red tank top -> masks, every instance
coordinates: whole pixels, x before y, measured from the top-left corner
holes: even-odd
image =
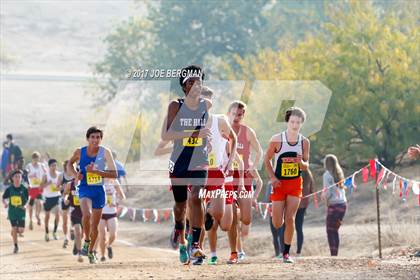
[[[240,125],[240,128],[237,134],[237,151],[238,153],[241,157],[244,163],[244,170],[248,170],[249,168],[250,148],[250,142],[247,137],[247,126],[243,125]]]

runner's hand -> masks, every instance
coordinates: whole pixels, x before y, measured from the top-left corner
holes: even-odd
[[[95,164],[93,162],[91,163],[86,166],[86,171],[88,172],[92,172],[93,174],[96,170],[97,171]]]
[[[83,174],[79,172],[76,174],[75,181],[75,185],[77,185],[78,181],[83,179]]]
[[[258,206],[257,198],[253,198],[252,201],[252,208],[253,206],[256,210]]]
[[[211,129],[205,128],[201,129],[200,129],[198,133],[197,137],[204,138],[211,138],[212,134],[210,130]],[[196,131],[195,133],[197,133]]]
[[[275,177],[274,178],[270,178],[272,179],[270,180],[273,187],[274,188],[279,187],[281,186],[281,182]]]

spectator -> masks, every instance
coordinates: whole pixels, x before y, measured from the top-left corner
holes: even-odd
[[[14,143],[13,136],[12,134],[9,134],[6,136],[9,148],[9,164],[11,165],[11,169],[15,169],[17,162],[18,159],[22,157],[22,152],[20,148],[17,144]]]
[[[0,167],[3,180],[6,177],[10,170],[9,157],[9,145],[7,141],[4,141],[2,147],[3,145],[3,149],[1,157],[1,163]]]
[[[346,189],[344,185],[344,174],[336,156],[331,154],[330,154],[325,157],[324,168],[325,166],[325,171],[323,175],[323,182],[324,188],[328,187],[323,193],[322,197],[326,202],[328,207],[326,223],[328,240],[331,256],[337,256],[339,247],[339,235],[338,231],[342,223],[347,208]]]

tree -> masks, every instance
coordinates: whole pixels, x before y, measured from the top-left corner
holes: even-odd
[[[418,42],[414,38],[418,38],[418,2],[401,2],[404,8],[379,10],[373,6],[372,2],[362,1],[352,1],[330,7],[327,14],[329,19],[318,35],[308,37],[296,46],[283,51],[263,50],[257,54],[244,57],[236,56],[236,61],[241,67],[241,71],[233,71],[231,66],[225,63],[224,68],[231,79],[262,80],[318,80],[332,90],[333,94],[322,131],[312,137],[312,145],[313,157],[318,160],[326,153],[334,153],[345,159],[348,164],[376,156],[388,166],[393,167],[401,151],[405,151],[408,145],[419,141],[420,98],[419,57],[420,52]]]
[[[147,15],[143,17],[133,17],[121,23],[106,37],[107,51],[104,58],[95,65],[95,71],[98,76],[107,76],[106,81],[102,82],[97,79],[102,99],[108,101],[114,97],[118,87],[118,81],[125,78],[128,69],[140,67],[146,69],[179,69],[188,64],[204,64],[207,57],[226,57],[230,54],[235,53],[242,55],[256,51],[257,38],[266,25],[266,20],[260,12],[268,0],[248,1],[193,1],[176,1],[146,2]]]

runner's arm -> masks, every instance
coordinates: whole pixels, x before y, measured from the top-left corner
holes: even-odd
[[[173,150],[173,145],[167,146],[170,142],[171,141],[165,141],[161,140],[155,150],[154,153],[155,156],[160,156],[162,155],[171,153]]]
[[[57,187],[59,187],[60,191],[63,189],[63,182],[64,178],[63,180],[64,176],[62,172],[59,176],[58,180],[58,184]]]
[[[303,155],[301,159],[298,155],[299,160],[300,158],[299,165],[300,169],[303,170],[307,170],[309,166],[309,160],[310,144],[309,139],[305,138],[303,141]]]
[[[76,149],[72,156],[67,163],[67,169],[73,178],[77,178],[78,174],[79,173],[75,170],[74,163],[78,162],[80,159],[80,148],[78,149]]]
[[[2,201],[5,209],[6,208],[8,207],[8,203],[7,199],[10,197],[9,190],[9,186],[5,191],[2,196]]]
[[[171,127],[174,120],[179,109],[179,104],[177,101],[173,101],[169,104],[168,109],[167,116],[164,121],[162,128],[161,135],[161,139],[164,141],[170,141],[174,140],[181,139],[192,136],[191,132],[180,132],[172,130]]]
[[[229,156],[225,171],[230,170],[231,168],[232,163],[237,152],[237,138],[236,134],[233,129],[225,118],[220,118],[220,120],[222,135],[230,140],[229,142],[231,145],[231,152]],[[243,166],[242,169],[243,171]]]
[[[48,184],[47,180],[47,176],[45,175],[43,175],[42,180],[40,185],[41,189],[44,189],[47,185]]]
[[[105,152],[105,156],[106,170],[101,170],[95,169],[94,165],[92,162],[91,164],[87,166],[87,171],[94,173],[104,178],[117,178],[118,176],[117,170],[112,154],[110,150],[106,148],[104,148]]]
[[[272,163],[272,158],[274,157],[276,150],[277,143],[274,139],[274,136],[270,141],[264,159],[264,164],[270,179],[272,183],[273,187],[275,187],[275,185],[274,183],[278,181],[278,180],[275,175]]]
[[[256,170],[252,170],[251,173],[253,177],[256,182],[256,189],[253,196],[254,199],[257,200],[260,193],[262,189],[263,182],[260,176],[258,171]]]
[[[256,134],[254,130],[250,128],[248,128],[247,131],[247,135],[250,142],[251,147],[255,150],[256,153],[255,158],[252,165],[254,167],[252,168],[250,169],[256,169],[255,167],[258,167],[259,164],[262,156],[263,155],[263,151],[259,141],[258,140],[256,136]]]
[[[235,153],[234,160],[238,163],[239,167],[238,166],[239,178],[239,184],[241,188],[244,188],[244,165],[243,161],[240,156],[238,152],[236,150]]]
[[[117,181],[119,180],[116,180],[115,185],[115,189],[117,193],[117,195],[119,199],[119,200],[123,200],[126,199],[125,193],[123,191],[119,182]]]

